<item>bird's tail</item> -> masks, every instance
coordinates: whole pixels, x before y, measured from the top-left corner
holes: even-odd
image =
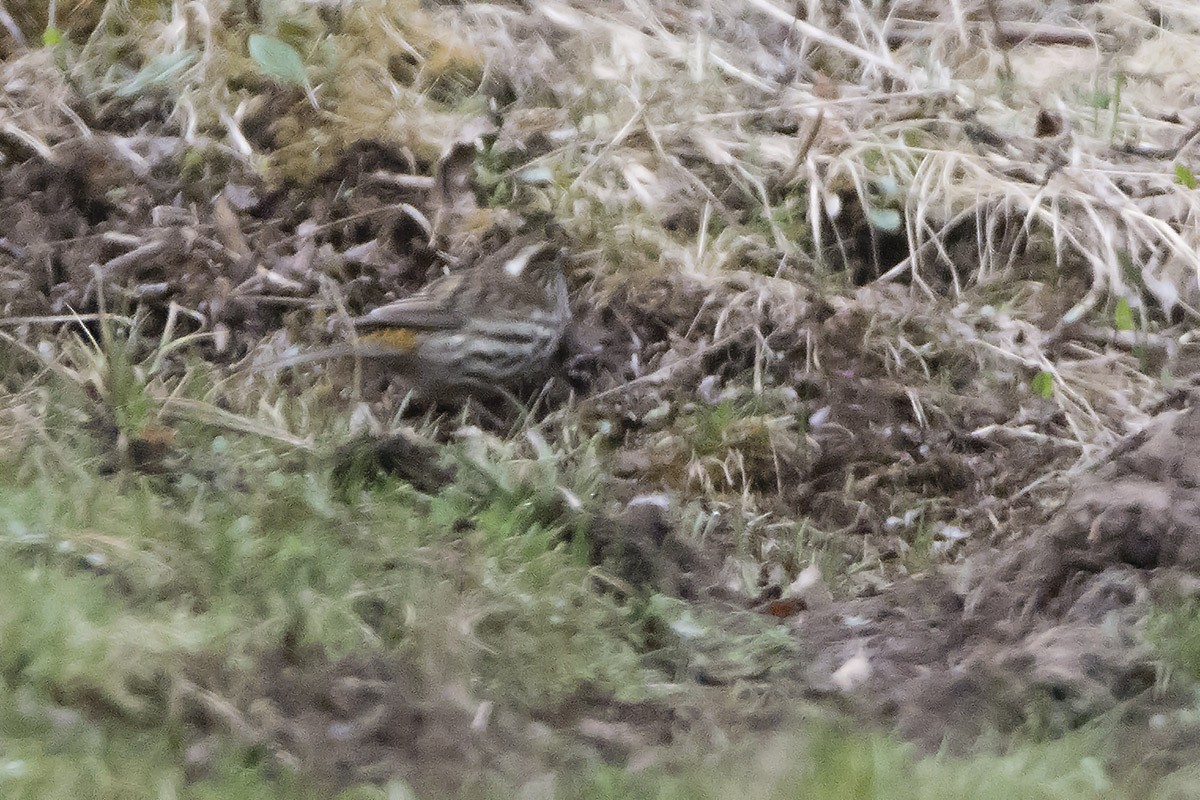
[[[251,365],[255,371],[271,372],[309,363],[338,359],[356,356],[365,357],[372,355],[369,347],[364,348],[348,342],[313,351],[301,352],[286,356],[264,363]]]
[[[367,359],[381,359],[403,360],[411,356],[417,343],[417,338],[411,330],[398,328],[369,332],[350,342],[339,343],[322,349],[292,354],[263,363],[251,363],[250,368],[256,371],[271,372],[291,367],[314,362],[353,357]]]

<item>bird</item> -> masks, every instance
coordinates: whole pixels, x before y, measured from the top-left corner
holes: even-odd
[[[375,363],[427,400],[452,403],[469,397],[512,396],[516,392],[550,376],[572,318],[562,266],[566,252],[544,240],[530,242],[518,239],[476,259],[472,265],[437,278],[417,292],[351,320],[357,338],[328,348],[281,359],[266,368],[278,369],[310,362],[351,356]]]

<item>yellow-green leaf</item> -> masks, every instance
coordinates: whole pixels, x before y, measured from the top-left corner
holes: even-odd
[[[1174,168],[1175,178],[1175,182],[1191,190],[1195,190],[1200,184],[1191,170],[1183,164],[1176,164]]]
[[[1130,331],[1134,330],[1134,322],[1132,309],[1129,301],[1125,298],[1120,298],[1117,302],[1114,314],[1114,323],[1117,330],[1124,331]]]
[[[55,26],[51,25],[46,27],[43,33],[42,39],[45,46],[50,47],[60,44],[63,40],[63,32]]]
[[[1053,375],[1049,372],[1045,371],[1041,371],[1034,376],[1030,383],[1030,389],[1036,394],[1044,398],[1048,399],[1053,396]]]

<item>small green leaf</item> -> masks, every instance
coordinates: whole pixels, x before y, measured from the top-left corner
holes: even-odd
[[[1118,331],[1130,331],[1134,330],[1134,321],[1132,309],[1129,301],[1125,298],[1120,298],[1117,302],[1114,314],[1114,324]]]
[[[162,54],[145,64],[142,69],[116,91],[116,97],[130,97],[138,94],[151,85],[163,84],[192,65],[198,56],[197,50],[187,49],[181,51]]]
[[[1032,392],[1044,398],[1048,399],[1053,396],[1053,375],[1049,372],[1045,371],[1041,371],[1034,376],[1030,383],[1030,388]]]
[[[307,86],[307,76],[303,62],[299,54],[292,46],[277,38],[260,34],[254,34],[249,37],[248,44],[249,53],[266,74],[279,80],[299,86]]]
[[[62,31],[53,25],[49,25],[45,29],[42,36],[43,44],[47,47],[51,47],[60,44],[64,39]]]
[[[867,210],[868,220],[873,227],[882,231],[894,233],[901,229],[902,219],[899,210],[890,208],[871,208]]]
[[[1174,168],[1175,182],[1191,190],[1195,190],[1200,184],[1191,170],[1187,167],[1181,164],[1176,164]]]

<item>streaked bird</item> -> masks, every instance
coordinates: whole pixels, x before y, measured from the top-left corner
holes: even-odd
[[[517,240],[477,259],[473,265],[435,280],[417,293],[375,309],[352,321],[358,335],[355,341],[279,360],[266,368],[275,369],[315,361],[352,356],[375,362],[422,397],[437,402],[453,402],[468,396],[508,395],[549,377],[572,317],[562,268],[563,252],[544,241]]]

